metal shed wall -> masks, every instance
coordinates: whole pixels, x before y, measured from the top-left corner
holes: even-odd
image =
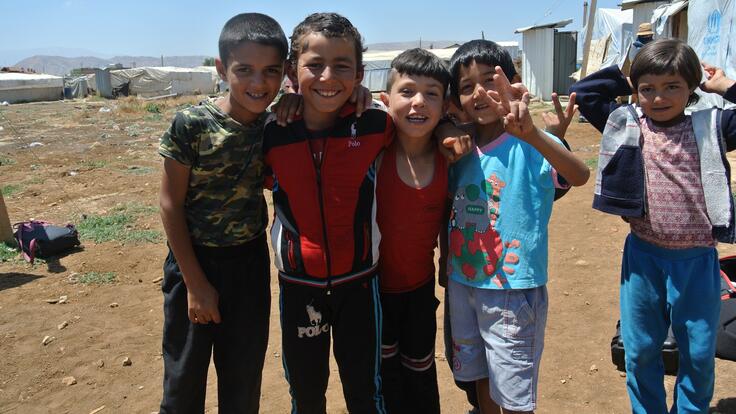
[[[554,37],[555,29],[549,28],[536,29],[523,32],[522,82],[526,85],[533,96],[549,101],[553,90],[554,48]]]

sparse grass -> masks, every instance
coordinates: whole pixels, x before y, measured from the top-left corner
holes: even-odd
[[[107,161],[103,160],[85,160],[80,163],[80,166],[85,168],[92,169],[98,169],[103,168],[107,165]]]
[[[79,277],[78,282],[84,284],[110,284],[114,283],[117,279],[115,272],[96,272],[88,272],[83,274]]]
[[[0,242],[0,263],[5,262],[13,261],[17,260],[20,256],[20,251],[15,244],[10,244],[6,242]]]
[[[160,113],[155,113],[147,115],[144,118],[145,121],[154,122],[161,121],[163,117]]]
[[[145,111],[150,112],[148,113],[160,114],[165,107],[166,106],[162,103],[148,102],[144,107]]]
[[[138,217],[149,215],[159,211],[156,207],[137,204],[128,204],[119,206],[111,210],[109,214],[100,216],[93,215],[88,217],[80,222],[77,227],[81,237],[99,243],[111,241],[138,243],[147,242],[152,243],[161,240],[161,233],[155,230],[141,229],[135,228],[135,223]]]
[[[42,184],[46,181],[42,178],[37,176],[35,176],[26,181],[27,184]]]
[[[11,185],[6,185],[1,188],[0,189],[0,193],[1,191],[4,196],[8,196],[8,197],[21,190],[21,185],[13,184],[9,184]]]
[[[597,167],[598,158],[589,158],[584,161],[586,166],[591,169],[596,169]]]
[[[11,165],[15,164],[15,160],[5,156],[1,155],[0,156],[0,166]]]

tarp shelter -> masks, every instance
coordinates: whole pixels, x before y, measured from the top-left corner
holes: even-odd
[[[367,52],[363,54],[364,72],[364,78],[362,84],[372,92],[385,92],[391,61],[405,50],[391,50],[389,51],[381,51]],[[516,59],[519,54],[519,47],[518,42],[512,41],[498,41],[497,44],[507,51],[511,54],[512,59]],[[451,48],[433,49],[426,49],[448,63],[458,47]]]
[[[523,46],[522,63],[522,81],[528,88],[532,95],[545,100],[550,100],[553,92],[565,94],[573,82],[569,76],[576,70],[577,52],[577,32],[561,32],[557,30],[571,23],[572,19],[552,23],[538,25],[516,29],[515,33],[522,33],[523,37],[522,42]]]
[[[662,5],[669,4],[671,1],[651,0],[624,0],[621,4],[621,10],[632,10],[633,13],[632,18],[633,35],[635,38],[639,25],[642,23],[651,23],[653,14],[655,9]]]
[[[602,68],[616,64],[620,67],[624,66],[629,48],[634,38],[632,23],[633,12],[629,10],[609,9],[602,8],[596,10],[594,19],[586,73],[590,74]],[[579,80],[579,71],[572,76]],[[586,28],[581,30],[584,34]]]
[[[736,0],[700,0],[688,2],[688,43],[696,52],[701,60],[715,66],[723,68],[727,76],[732,79],[736,79],[736,29],[734,25],[736,18]],[[721,96],[714,94],[706,94],[696,90],[701,96],[700,102],[693,108],[703,108],[715,106],[731,108],[736,106],[732,103],[726,103]]]
[[[0,102],[5,101],[12,103],[60,100],[63,96],[63,89],[64,85],[63,78],[56,76],[44,74],[10,73],[0,72]]]
[[[127,82],[129,94],[144,97],[150,97],[174,94],[210,94],[215,92],[216,83],[210,70],[191,68],[167,67],[142,67],[133,69],[111,70],[110,75],[113,89],[123,87]]]
[[[85,98],[88,94],[88,88],[87,75],[74,78],[64,80],[64,99]]]
[[[688,36],[688,5],[689,1],[676,1],[669,4],[660,5],[653,11],[652,20],[652,28],[654,32],[654,38],[667,38],[674,37],[687,42]]]

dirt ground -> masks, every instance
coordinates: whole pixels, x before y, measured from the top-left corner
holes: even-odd
[[[178,106],[197,98],[160,101],[155,109],[133,99],[114,101],[95,100],[0,106],[0,182],[12,222],[35,218],[61,223],[69,221],[79,225],[84,218],[100,218],[122,213],[129,219],[113,242],[85,239],[81,250],[31,266],[13,257],[0,262],[0,413],[150,413],[158,411],[162,380],[161,340],[162,320],[161,267],[166,251],[156,207],[161,161],[157,153],[158,138]],[[550,228],[550,310],[539,387],[539,413],[629,413],[624,379],[610,362],[610,342],[618,315],[619,263],[627,226],[622,220],[591,210],[593,179],[584,187],[572,191],[556,204]],[[290,411],[290,399],[280,359],[280,335],[277,305],[272,306],[269,346],[263,378],[261,405],[263,413],[285,413]],[[451,373],[443,356],[442,305],[437,314],[439,328],[436,352],[442,408],[445,413],[466,413],[469,406],[453,383]],[[712,413],[736,413],[736,364],[719,360]],[[588,124],[573,123],[567,137],[577,155],[594,169],[600,135]],[[328,396],[328,413],[346,413],[336,367],[333,360]],[[215,373],[211,366],[206,412],[217,412]],[[277,280],[272,270],[272,296],[274,304],[278,296]],[[722,255],[736,253],[732,246],[719,246]],[[667,376],[669,394],[675,379]],[[54,338],[47,345],[41,344],[46,336]],[[444,293],[438,286],[436,295],[441,299]],[[65,303],[53,303],[64,295]]]

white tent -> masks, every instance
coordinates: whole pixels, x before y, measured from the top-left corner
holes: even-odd
[[[159,96],[173,94],[210,94],[215,92],[216,82],[211,70],[207,69],[171,67],[142,67],[110,71],[113,88],[118,88],[127,83],[129,84],[129,94],[145,97]]]
[[[363,54],[364,70],[364,78],[362,84],[367,88],[373,92],[385,91],[390,65],[392,60],[405,50],[391,50],[389,51],[383,51],[367,52]],[[458,47],[434,49],[426,49],[448,63]],[[516,59],[519,54],[519,46],[517,41],[501,41],[496,43],[511,54],[512,59]]]
[[[0,72],[0,102],[5,101],[12,103],[41,101],[58,100],[62,99],[64,83],[63,78],[56,76],[44,74],[10,73]]]
[[[723,68],[727,76],[732,79],[736,78],[736,29],[734,25],[736,18],[736,0],[700,0],[689,2],[688,11],[688,43],[696,52],[701,61]],[[726,103],[721,96],[714,94],[706,94],[696,90],[701,96],[700,102],[692,108],[696,109],[715,106],[732,108],[736,106],[731,103]]]

